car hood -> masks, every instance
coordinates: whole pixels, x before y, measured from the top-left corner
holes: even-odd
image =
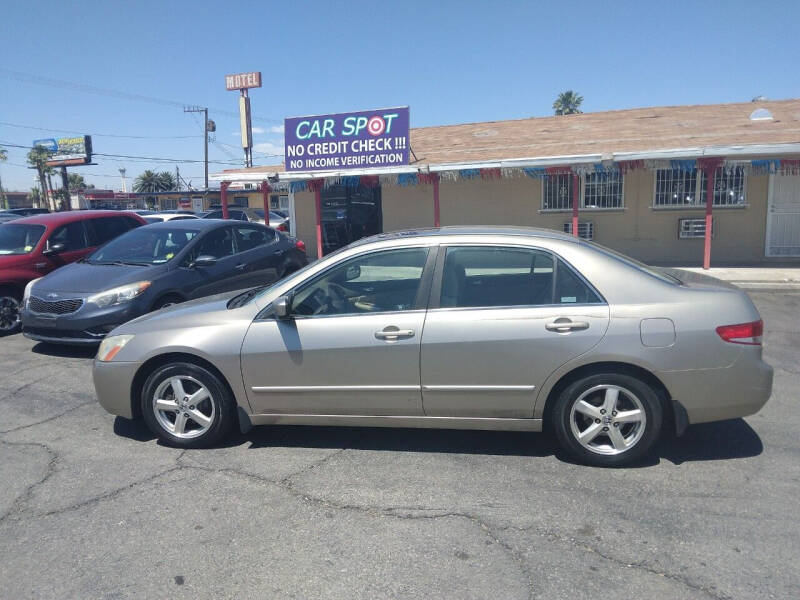
[[[125,334],[130,333],[134,334],[152,331],[158,331],[222,325],[234,318],[241,318],[244,314],[254,317],[260,310],[256,303],[252,302],[239,308],[229,310],[227,306],[230,299],[244,291],[240,290],[235,292],[228,292],[206,297],[175,305],[146,314],[124,324],[113,331],[110,335]]]
[[[156,266],[112,265],[97,265],[85,263],[72,263],[56,270],[39,280],[34,286],[34,293],[52,292],[57,293],[94,293],[114,288],[119,286],[144,280],[152,280],[164,273],[166,267],[162,265]]]

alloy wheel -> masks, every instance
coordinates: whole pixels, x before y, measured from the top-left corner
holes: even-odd
[[[200,437],[208,431],[214,422],[215,412],[215,407],[212,396],[207,388],[195,378],[188,376],[175,376],[164,380],[156,389],[152,401],[152,408],[158,424],[166,431],[177,438],[188,439]]]
[[[14,297],[8,296],[2,296],[0,299],[0,331],[8,332],[14,330],[17,326],[19,322],[19,310],[20,306],[18,301]]]
[[[636,395],[629,390],[617,385],[609,384],[601,384],[593,387],[582,393],[572,405],[569,419],[572,434],[582,447],[594,453],[606,455],[616,455],[624,453],[637,444],[644,434],[646,425],[646,416],[643,404]]]

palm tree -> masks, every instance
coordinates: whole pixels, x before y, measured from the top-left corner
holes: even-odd
[[[138,176],[134,182],[133,189],[135,192],[143,194],[154,194],[159,192],[170,191],[176,187],[174,176],[170,172],[166,171],[158,173],[151,170],[146,170]],[[145,198],[148,204],[155,204],[155,196],[150,196]]]
[[[27,157],[28,163],[37,170],[42,191],[42,197],[48,202],[50,196],[46,176],[54,170],[46,164],[51,155],[49,150],[42,146],[36,146],[29,151]],[[53,205],[50,209],[54,209]]]
[[[552,105],[556,115],[578,114],[582,113],[580,106],[584,98],[572,90],[567,90],[559,94],[557,98]]]

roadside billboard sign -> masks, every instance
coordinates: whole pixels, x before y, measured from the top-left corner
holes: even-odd
[[[262,87],[261,72],[248,72],[244,73],[225,75],[226,88],[228,91]]]
[[[91,162],[92,152],[92,145],[91,136],[80,136],[34,140],[33,147],[40,146],[45,148],[52,154],[46,164],[53,167],[83,165]]]
[[[409,161],[409,131],[410,125],[409,106],[356,112],[285,118],[285,163],[287,171],[322,171],[372,168],[407,165]]]

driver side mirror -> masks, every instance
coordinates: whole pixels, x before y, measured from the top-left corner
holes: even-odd
[[[194,262],[189,266],[192,268],[205,267],[209,267],[214,265],[218,261],[214,256],[206,255],[201,255],[196,258]]]
[[[65,250],[65,244],[61,243],[53,244],[44,250],[42,251],[42,255],[46,256],[57,255]]]
[[[278,297],[272,304],[273,313],[277,319],[284,320],[289,319],[291,315],[291,297],[287,295]]]

